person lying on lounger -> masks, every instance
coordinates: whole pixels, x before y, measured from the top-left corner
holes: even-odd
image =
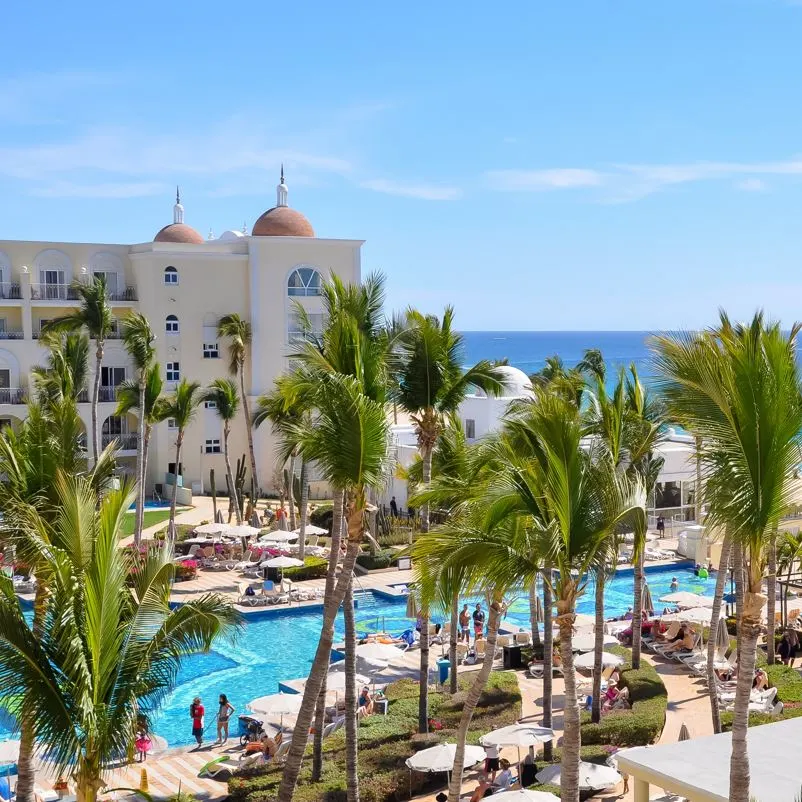
[[[693,649],[695,644],[695,638],[693,630],[690,627],[683,623],[679,634],[663,652],[663,655],[680,651],[689,651]]]

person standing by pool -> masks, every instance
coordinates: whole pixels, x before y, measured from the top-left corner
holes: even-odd
[[[203,738],[205,709],[202,704],[200,697],[195,697],[190,707],[190,714],[192,721],[192,734],[196,741],[199,747],[202,745]]]
[[[460,641],[464,640],[466,643],[470,643],[470,634],[469,629],[471,617],[468,607],[468,604],[465,604],[459,616],[460,634]]]
[[[235,709],[230,703],[225,694],[220,694],[219,699],[219,707],[217,715],[217,743],[226,743],[229,736],[229,720]]]
[[[678,580],[676,576],[674,576],[671,581],[670,588],[670,592],[674,593],[678,591],[679,589],[679,584]]]
[[[485,614],[481,607],[481,603],[477,603],[472,616],[474,629],[474,640],[483,637],[484,628]]]

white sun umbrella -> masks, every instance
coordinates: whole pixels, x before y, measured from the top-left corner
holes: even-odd
[[[231,527],[227,524],[223,523],[208,523],[197,526],[194,531],[199,534],[210,535],[220,535],[228,532]]]
[[[269,532],[259,538],[262,541],[273,543],[284,543],[298,539],[298,534],[293,532],[281,531],[278,530]]]
[[[297,714],[300,710],[303,699],[303,694],[276,693],[257,698],[248,703],[246,706],[249,711],[258,715],[269,716],[280,716],[280,726],[283,731],[283,716]]]
[[[518,751],[518,764],[521,760],[520,747],[527,748],[554,740],[554,730],[530,724],[514,724],[490,732],[480,737],[480,744],[484,746],[511,747],[516,747]]]
[[[396,662],[403,657],[404,653],[401,649],[391,644],[375,642],[370,642],[356,647],[356,651],[357,657],[379,660],[387,663]]]
[[[450,772],[453,767],[456,749],[456,743],[442,743],[420,751],[406,760],[406,765],[413,770],[423,772]],[[464,752],[464,767],[472,766],[485,759],[485,752],[483,748],[475,745],[466,745]]]
[[[591,669],[594,667],[595,659],[595,655],[592,651],[580,655],[574,659],[574,666],[578,668]],[[606,652],[602,652],[601,659],[603,666],[619,666],[624,663],[624,659],[618,655]]]
[[[623,779],[616,770],[609,766],[580,761],[579,768],[579,787],[580,791],[591,790],[600,790],[616,786]],[[540,783],[561,785],[561,765],[554,764],[546,767],[537,774],[536,778]]]
[[[595,633],[581,633],[574,637],[572,642],[574,651],[581,652],[593,651],[595,648]],[[604,646],[620,645],[618,639],[611,635],[604,633],[602,644]]]
[[[305,564],[302,560],[292,557],[284,555],[279,555],[279,556],[271,558],[260,563],[260,567],[280,568],[281,569],[293,567],[300,567]]]
[[[547,792],[524,789],[518,789],[516,790],[506,791],[498,793],[492,795],[496,802],[560,802],[560,798],[553,794]]]
[[[4,741],[0,741],[0,764],[12,764],[17,762],[20,749],[20,740],[6,740]]]
[[[346,680],[346,673],[341,671],[330,671],[327,676],[326,683],[326,688],[333,691],[340,692],[345,690]],[[364,687],[371,684],[372,680],[364,675],[359,673],[355,675],[355,685]]]
[[[712,610],[707,607],[698,607],[680,611],[680,612],[668,614],[661,617],[662,621],[678,621],[697,624],[710,625],[712,618]]]
[[[658,601],[666,603],[675,604],[681,608],[712,607],[713,602],[713,598],[685,591],[677,591],[660,597]]]
[[[258,535],[261,530],[260,528],[246,524],[239,525],[235,525],[229,526],[225,534],[236,537],[246,537]]]
[[[329,530],[312,524],[307,524],[304,531],[305,535],[329,535]],[[292,530],[292,534],[300,535],[301,528],[299,527],[294,530]]]

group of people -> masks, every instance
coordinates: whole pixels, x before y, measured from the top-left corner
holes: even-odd
[[[470,635],[471,621],[473,625],[474,642],[475,641],[484,637],[485,619],[485,615],[481,603],[477,603],[472,614],[470,613],[468,604],[465,603],[459,615],[459,626],[460,628],[458,638],[459,642],[470,643]]]
[[[227,742],[229,737],[229,724],[231,717],[235,710],[225,694],[219,694],[218,709],[216,716],[217,739],[214,744],[223,744]],[[192,734],[199,747],[202,746],[205,727],[205,708],[202,703],[201,697],[195,696],[189,710],[192,723]]]

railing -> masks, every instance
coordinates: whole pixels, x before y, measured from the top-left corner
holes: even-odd
[[[25,390],[21,388],[0,388],[0,404],[21,404],[25,403]]]
[[[22,298],[20,284],[4,283],[0,283],[0,299],[20,300]]]
[[[117,447],[121,450],[125,451],[136,450],[138,442],[138,434],[135,432],[131,433],[124,433],[115,435],[111,434],[103,434],[101,438],[102,447],[104,448],[114,441],[116,441]]]
[[[98,401],[101,402],[112,402],[116,401],[117,387],[112,387],[102,386],[99,388]]]
[[[88,390],[85,389],[80,391],[77,395],[76,400],[79,403],[87,403],[89,400],[89,395]]]
[[[0,330],[0,340],[18,340],[23,339],[23,332],[20,330],[12,330],[7,329],[3,330]]]
[[[66,284],[31,284],[31,298],[34,300],[78,300],[78,291],[74,286]]]
[[[108,293],[109,299],[110,301],[123,302],[132,302],[138,300],[136,290],[137,289],[133,287],[128,286],[120,290]]]

